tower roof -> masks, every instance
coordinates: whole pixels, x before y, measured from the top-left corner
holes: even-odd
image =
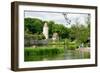
[[[44,27],[48,27],[48,25],[46,21],[44,24]]]

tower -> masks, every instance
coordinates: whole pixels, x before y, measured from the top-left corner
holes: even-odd
[[[48,28],[49,30],[47,23],[45,21],[43,28],[43,33],[46,39],[48,39],[48,35],[49,37],[48,32]]]

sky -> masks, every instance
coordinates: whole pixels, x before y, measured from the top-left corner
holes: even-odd
[[[54,21],[55,23],[62,24],[65,26],[69,27],[74,24],[75,24],[76,20],[81,24],[85,25],[86,17],[89,15],[87,14],[73,13],[71,13],[67,14],[67,18],[71,21],[70,24],[68,24],[64,17],[63,13],[55,12],[46,12],[42,11],[44,12],[34,11],[24,11],[24,17],[27,18],[38,18],[45,21]]]

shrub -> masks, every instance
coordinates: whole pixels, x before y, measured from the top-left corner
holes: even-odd
[[[73,50],[77,49],[78,45],[76,42],[67,42],[67,49],[69,50]]]
[[[73,44],[75,45],[70,44],[69,46],[68,44],[68,50],[75,50],[77,47],[77,45]]]
[[[38,40],[46,39],[45,38],[45,37],[42,32],[39,36],[38,34]]]
[[[37,34],[26,34],[24,35],[24,39],[31,40],[29,39],[36,40],[40,40],[45,39],[45,37],[42,33],[40,34],[35,33]]]

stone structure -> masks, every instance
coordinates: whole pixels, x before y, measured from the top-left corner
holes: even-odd
[[[48,29],[48,25],[45,21],[43,28],[43,33],[46,39],[48,39],[49,35],[48,33],[49,27]]]
[[[52,40],[54,41],[59,40],[59,38],[58,33],[53,33]]]

